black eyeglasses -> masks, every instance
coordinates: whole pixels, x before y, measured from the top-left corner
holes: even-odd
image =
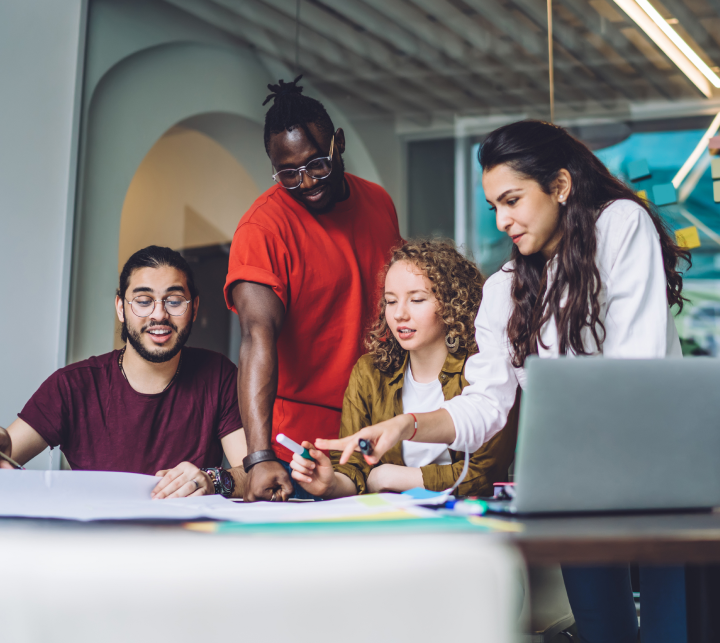
[[[323,179],[328,177],[332,171],[332,159],[334,148],[334,133],[330,145],[329,156],[314,159],[305,166],[294,169],[283,169],[271,176],[279,184],[289,190],[298,188],[302,183],[302,172],[304,172],[313,179]]]
[[[140,295],[131,300],[125,300],[130,304],[132,312],[137,316],[143,318],[148,317],[154,313],[156,303],[164,303],[165,309],[170,316],[180,316],[184,315],[190,302],[182,296],[178,295],[171,295],[163,299],[156,300],[149,296],[145,295]]]

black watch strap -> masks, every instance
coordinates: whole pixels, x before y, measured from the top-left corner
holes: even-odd
[[[277,459],[275,453],[272,449],[267,450],[260,450],[246,456],[243,460],[243,468],[247,474],[253,466],[259,463],[267,461],[276,461]]]
[[[214,490],[215,494],[220,495],[226,498],[230,498],[234,492],[235,484],[233,477],[229,472],[221,468],[203,468],[201,470],[208,474],[212,481],[214,486]]]

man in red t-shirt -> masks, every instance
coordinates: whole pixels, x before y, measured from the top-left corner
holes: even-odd
[[[241,496],[244,473],[240,466],[246,450],[236,392],[237,368],[225,357],[209,350],[185,347],[198,311],[199,299],[190,267],[180,254],[168,248],[151,246],[135,253],[124,266],[116,299],[117,312],[126,346],[121,350],[90,358],[58,370],[43,383],[7,430],[0,428],[0,450],[22,465],[48,446],[61,448],[72,469],[130,472],[164,476],[152,492],[155,498],[221,493],[226,496]],[[223,449],[233,469],[229,472],[221,469]],[[12,465],[0,459],[2,469]]]
[[[246,500],[284,500],[305,493],[290,479],[288,463],[293,454],[274,440],[279,432],[298,442],[338,436],[343,395],[353,366],[362,353],[362,335],[376,309],[379,275],[392,247],[401,242],[395,210],[389,195],[379,186],[344,172],[342,154],[345,150],[344,132],[335,127],[321,103],[302,94],[297,80],[269,87],[274,101],[265,118],[265,147],[275,172],[276,185],[260,196],[240,221],[233,239],[225,288],[226,303],[238,314],[242,337],[239,361],[238,394],[243,416],[249,455],[244,459]]]

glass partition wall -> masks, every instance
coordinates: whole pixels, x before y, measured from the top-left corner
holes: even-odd
[[[347,137],[346,170],[383,185],[394,199],[404,236],[450,236],[490,274],[504,263],[511,247],[485,203],[476,155],[485,135],[499,125],[525,118],[549,119],[568,128],[591,147],[611,171],[656,203],[673,230],[693,249],[693,268],[687,272],[687,290],[693,301],[677,320],[688,353],[717,355],[720,333],[720,166],[709,153],[708,139],[720,125],[720,2],[712,0],[341,0],[90,0],[84,151],[91,150],[82,189],[96,199],[91,171],[99,167],[93,141],[93,109],[106,111],[129,97],[133,85],[119,85],[117,99],[95,100],[93,96],[128,78],[141,55],[159,76],[137,93],[145,99],[172,75],[174,95],[163,89],[155,102],[178,115],[157,126],[137,148],[147,154],[158,137],[176,135],[178,125],[214,140],[239,162],[243,173],[243,205],[232,211],[233,194],[228,192],[225,206],[198,195],[188,207],[217,231],[211,240],[220,249],[233,232],[230,220],[271,183],[261,136],[265,84],[302,75],[305,92],[324,101],[337,127],[344,127]],[[78,332],[74,360],[102,350],[88,339],[104,322]],[[104,169],[106,176],[130,176],[143,157],[136,154],[120,172]],[[99,67],[125,47],[128,57],[102,76]],[[96,274],[91,256],[78,262],[77,275]],[[83,227],[100,207],[90,200],[79,216]],[[82,246],[95,249],[108,239],[98,227],[97,241]],[[120,138],[125,121],[114,119],[112,129]],[[89,319],[80,303],[74,309],[77,320]],[[129,188],[118,182],[115,191],[119,199]],[[637,177],[637,167],[647,165],[645,176]],[[178,215],[187,225],[187,207]],[[195,247],[193,256],[205,256],[201,247]],[[95,296],[90,282],[82,292]],[[138,134],[131,128],[126,135],[134,141]],[[214,126],[193,126],[199,119]],[[122,64],[124,76],[113,71]]]

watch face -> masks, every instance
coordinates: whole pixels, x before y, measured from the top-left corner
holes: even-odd
[[[219,480],[224,490],[231,490],[234,486],[234,482],[232,476],[226,470],[222,469],[219,472]]]

